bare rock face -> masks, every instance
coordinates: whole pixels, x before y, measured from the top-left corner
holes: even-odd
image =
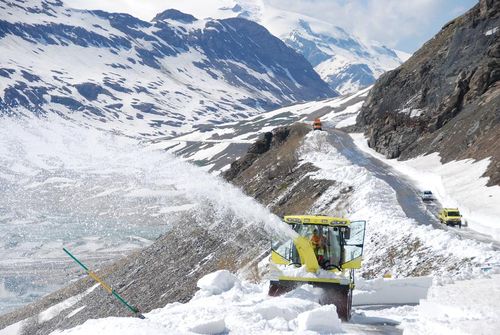
[[[391,158],[405,159],[433,152],[440,152],[443,162],[466,158],[483,159],[491,156],[491,162],[486,175],[490,177],[489,185],[500,185],[500,1],[482,0],[478,4],[462,16],[446,24],[438,34],[430,40],[406,62],[398,68],[385,74],[376,82],[358,116],[357,123],[369,138],[369,146]]]

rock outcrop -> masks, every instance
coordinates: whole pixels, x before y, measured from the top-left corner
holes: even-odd
[[[489,185],[500,185],[500,179],[500,1],[482,0],[465,14],[446,24],[438,34],[425,44],[406,62],[398,68],[383,75],[376,83],[370,93],[357,119],[357,124],[369,138],[369,146],[391,158],[407,159],[418,155],[439,152],[443,162],[468,158],[472,158],[478,160],[491,157],[491,162],[486,173],[490,178]]]
[[[301,123],[297,123],[290,126],[280,127],[266,133],[250,147],[246,155],[231,164],[231,168],[224,173],[225,179],[242,188],[245,193],[254,198],[266,206],[274,213],[279,216],[296,213],[309,213],[314,203],[334,182],[330,180],[312,179],[309,174],[319,169],[310,163],[301,163],[299,159],[298,150],[305,136],[310,130],[310,126]]]

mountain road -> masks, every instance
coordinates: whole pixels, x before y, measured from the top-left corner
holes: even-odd
[[[340,130],[329,127],[325,129],[329,133],[328,140],[339,152],[355,165],[365,168],[369,171],[376,177],[384,181],[395,191],[397,199],[402,209],[408,217],[414,219],[418,224],[425,225],[431,225],[437,229],[443,229],[455,234],[458,239],[473,239],[485,243],[491,243],[494,250],[500,250],[500,242],[495,240],[489,236],[475,231],[465,227],[460,228],[456,227],[449,227],[440,223],[437,217],[441,204],[436,200],[423,202],[420,195],[422,190],[418,190],[411,180],[398,172],[390,166],[382,161],[364,152],[357,147],[351,137],[346,133]]]

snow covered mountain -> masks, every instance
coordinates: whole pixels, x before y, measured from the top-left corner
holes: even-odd
[[[406,58],[405,53],[398,53],[384,46],[374,43],[366,44],[355,37],[348,34],[342,29],[338,27],[329,27],[322,33],[315,32],[308,22],[300,19],[298,27],[283,39],[285,43],[303,54],[310,62],[321,77],[333,88],[342,94],[351,93],[372,85],[380,75],[399,66]]]
[[[334,89],[343,94],[355,92],[374,83],[381,74],[398,66],[407,59],[410,55],[400,51],[393,50],[373,41],[365,42],[333,24],[300,13],[289,11],[274,5],[272,1],[268,0],[251,1],[247,0],[217,0],[201,6],[195,1],[170,0],[168,5],[203,17],[209,15],[216,18],[239,17],[247,18],[263,25],[273,34],[300,53],[309,61],[324,80]]]
[[[240,18],[198,20],[191,15],[174,10],[167,10],[159,14],[150,22],[142,21],[130,15],[65,8],[60,0],[1,0],[0,5],[0,64],[0,113],[56,113],[84,124],[102,121],[101,126],[131,135],[168,135],[190,131],[197,125],[219,123],[241,119],[284,104],[335,96],[335,92],[321,79],[306,60],[256,23]]]

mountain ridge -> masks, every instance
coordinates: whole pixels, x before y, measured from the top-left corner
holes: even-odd
[[[284,104],[324,98],[337,95],[320,78],[306,60],[258,24],[241,18],[232,18],[220,20],[194,20],[193,16],[179,12],[164,12],[152,22],[145,22],[127,14],[67,9],[60,1],[4,1],[0,3],[0,10],[7,14],[0,22],[0,43],[3,49],[0,79],[4,87],[0,102],[3,111],[15,111],[20,114],[54,112],[84,124],[96,123],[100,126],[131,135],[162,136],[188,132],[198,125],[238,120]],[[19,57],[28,53],[35,57]]]
[[[401,51],[393,50],[373,41],[365,41],[349,33],[332,23],[316,18],[304,13],[284,9],[267,0],[252,1],[244,0],[213,0],[202,5],[193,1],[173,1],[169,2],[168,6],[191,14],[199,18],[215,18],[220,19],[232,17],[242,17],[258,23],[266,27],[269,31],[306,58],[325,81],[335,90],[342,94],[349,94],[371,85],[383,72],[393,69],[400,65],[409,55]],[[360,67],[365,67],[361,71]]]

